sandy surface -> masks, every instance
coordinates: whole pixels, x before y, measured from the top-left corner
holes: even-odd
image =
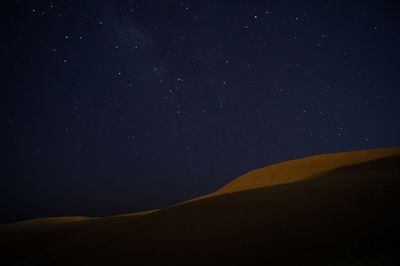
[[[397,265],[399,261],[399,231],[398,204],[400,196],[400,148],[393,148],[317,156],[285,162],[256,170],[240,177],[216,192],[196,200],[189,201],[161,210],[103,218],[69,217],[38,219],[0,226],[0,259],[7,265],[215,265]]]

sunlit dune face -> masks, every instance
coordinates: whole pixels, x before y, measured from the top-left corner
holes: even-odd
[[[215,193],[217,194],[221,194],[262,187],[267,187],[282,184],[290,183],[310,178],[316,177],[332,170],[347,166],[361,163],[393,155],[400,153],[400,148],[396,148],[369,150],[344,153],[330,154],[316,156],[299,159],[281,163],[252,171],[241,176],[224,186]]]

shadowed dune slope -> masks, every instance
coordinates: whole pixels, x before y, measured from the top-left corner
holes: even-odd
[[[398,211],[400,199],[400,148],[317,156],[279,164],[251,172],[247,181],[243,175],[211,196],[140,215],[129,215],[113,217],[87,219],[65,223],[53,223],[46,226],[25,226],[21,223],[2,225],[0,229],[0,258],[9,265],[293,265],[396,265],[400,262],[398,257],[400,233]],[[253,173],[262,173],[259,177]],[[298,178],[293,171],[298,171]],[[253,187],[257,181],[259,186]]]

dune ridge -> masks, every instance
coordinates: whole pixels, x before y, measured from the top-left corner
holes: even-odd
[[[339,168],[400,154],[400,146],[396,147],[380,148],[361,150],[357,151],[330,153],[306,157],[277,163],[248,172],[234,179],[214,192],[174,204],[170,207],[177,206],[195,201],[241,191],[286,184],[317,177],[325,173]],[[81,221],[96,218],[114,218],[132,216],[136,217],[154,213],[161,209],[149,210],[129,213],[106,217],[71,216],[67,217],[49,217],[32,219],[18,222],[14,224],[36,225],[41,223],[46,224],[54,224]]]
[[[227,184],[212,194],[217,195],[251,189],[290,183],[318,176],[318,175],[330,170],[374,160],[398,154],[400,153],[400,147],[396,147],[392,148],[385,148],[346,152],[317,155],[283,162],[257,169],[240,176]]]
[[[400,233],[397,211],[400,200],[400,147],[354,152],[330,154],[294,160],[255,170],[236,179],[214,193],[160,210],[101,218],[85,219],[62,223],[16,223],[0,228],[0,258],[9,265],[230,265],[348,265],[398,265],[400,261],[398,254]]]

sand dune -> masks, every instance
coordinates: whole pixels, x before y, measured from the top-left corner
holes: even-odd
[[[215,193],[217,194],[222,194],[250,189],[262,187],[266,187],[276,185],[290,183],[318,176],[328,171],[342,167],[361,163],[389,156],[399,154],[400,148],[388,148],[386,149],[382,149],[366,150],[342,153],[320,155],[299,159],[289,161],[258,169],[254,171],[245,174],[241,176],[224,186]]]
[[[400,193],[400,148],[391,148],[354,152],[323,155],[290,161],[259,169],[239,177],[216,192],[206,196],[161,210],[104,218],[70,218],[37,220],[0,226],[0,257],[10,265],[207,265],[211,264],[232,265],[398,265],[400,220],[397,216]]]

